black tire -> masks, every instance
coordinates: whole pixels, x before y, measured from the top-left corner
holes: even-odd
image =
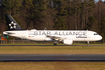
[[[57,43],[54,43],[54,46],[57,46]]]

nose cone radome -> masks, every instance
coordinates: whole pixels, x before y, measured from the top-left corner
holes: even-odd
[[[95,35],[95,41],[98,41],[102,39],[102,36],[101,35],[97,35],[96,37]]]
[[[98,38],[100,41],[102,38],[102,36],[100,34]]]

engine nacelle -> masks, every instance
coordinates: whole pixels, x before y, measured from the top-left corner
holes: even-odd
[[[73,41],[72,39],[66,39],[62,41],[64,42],[63,43],[67,45],[72,45]]]

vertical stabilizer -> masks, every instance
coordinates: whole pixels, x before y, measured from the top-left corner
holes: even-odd
[[[11,15],[5,15],[7,24],[8,24],[9,30],[22,30],[22,29],[19,25],[13,18]]]

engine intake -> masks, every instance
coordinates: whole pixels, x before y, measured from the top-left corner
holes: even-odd
[[[62,41],[64,42],[63,43],[67,45],[72,45],[73,41],[72,39],[66,39]]]

